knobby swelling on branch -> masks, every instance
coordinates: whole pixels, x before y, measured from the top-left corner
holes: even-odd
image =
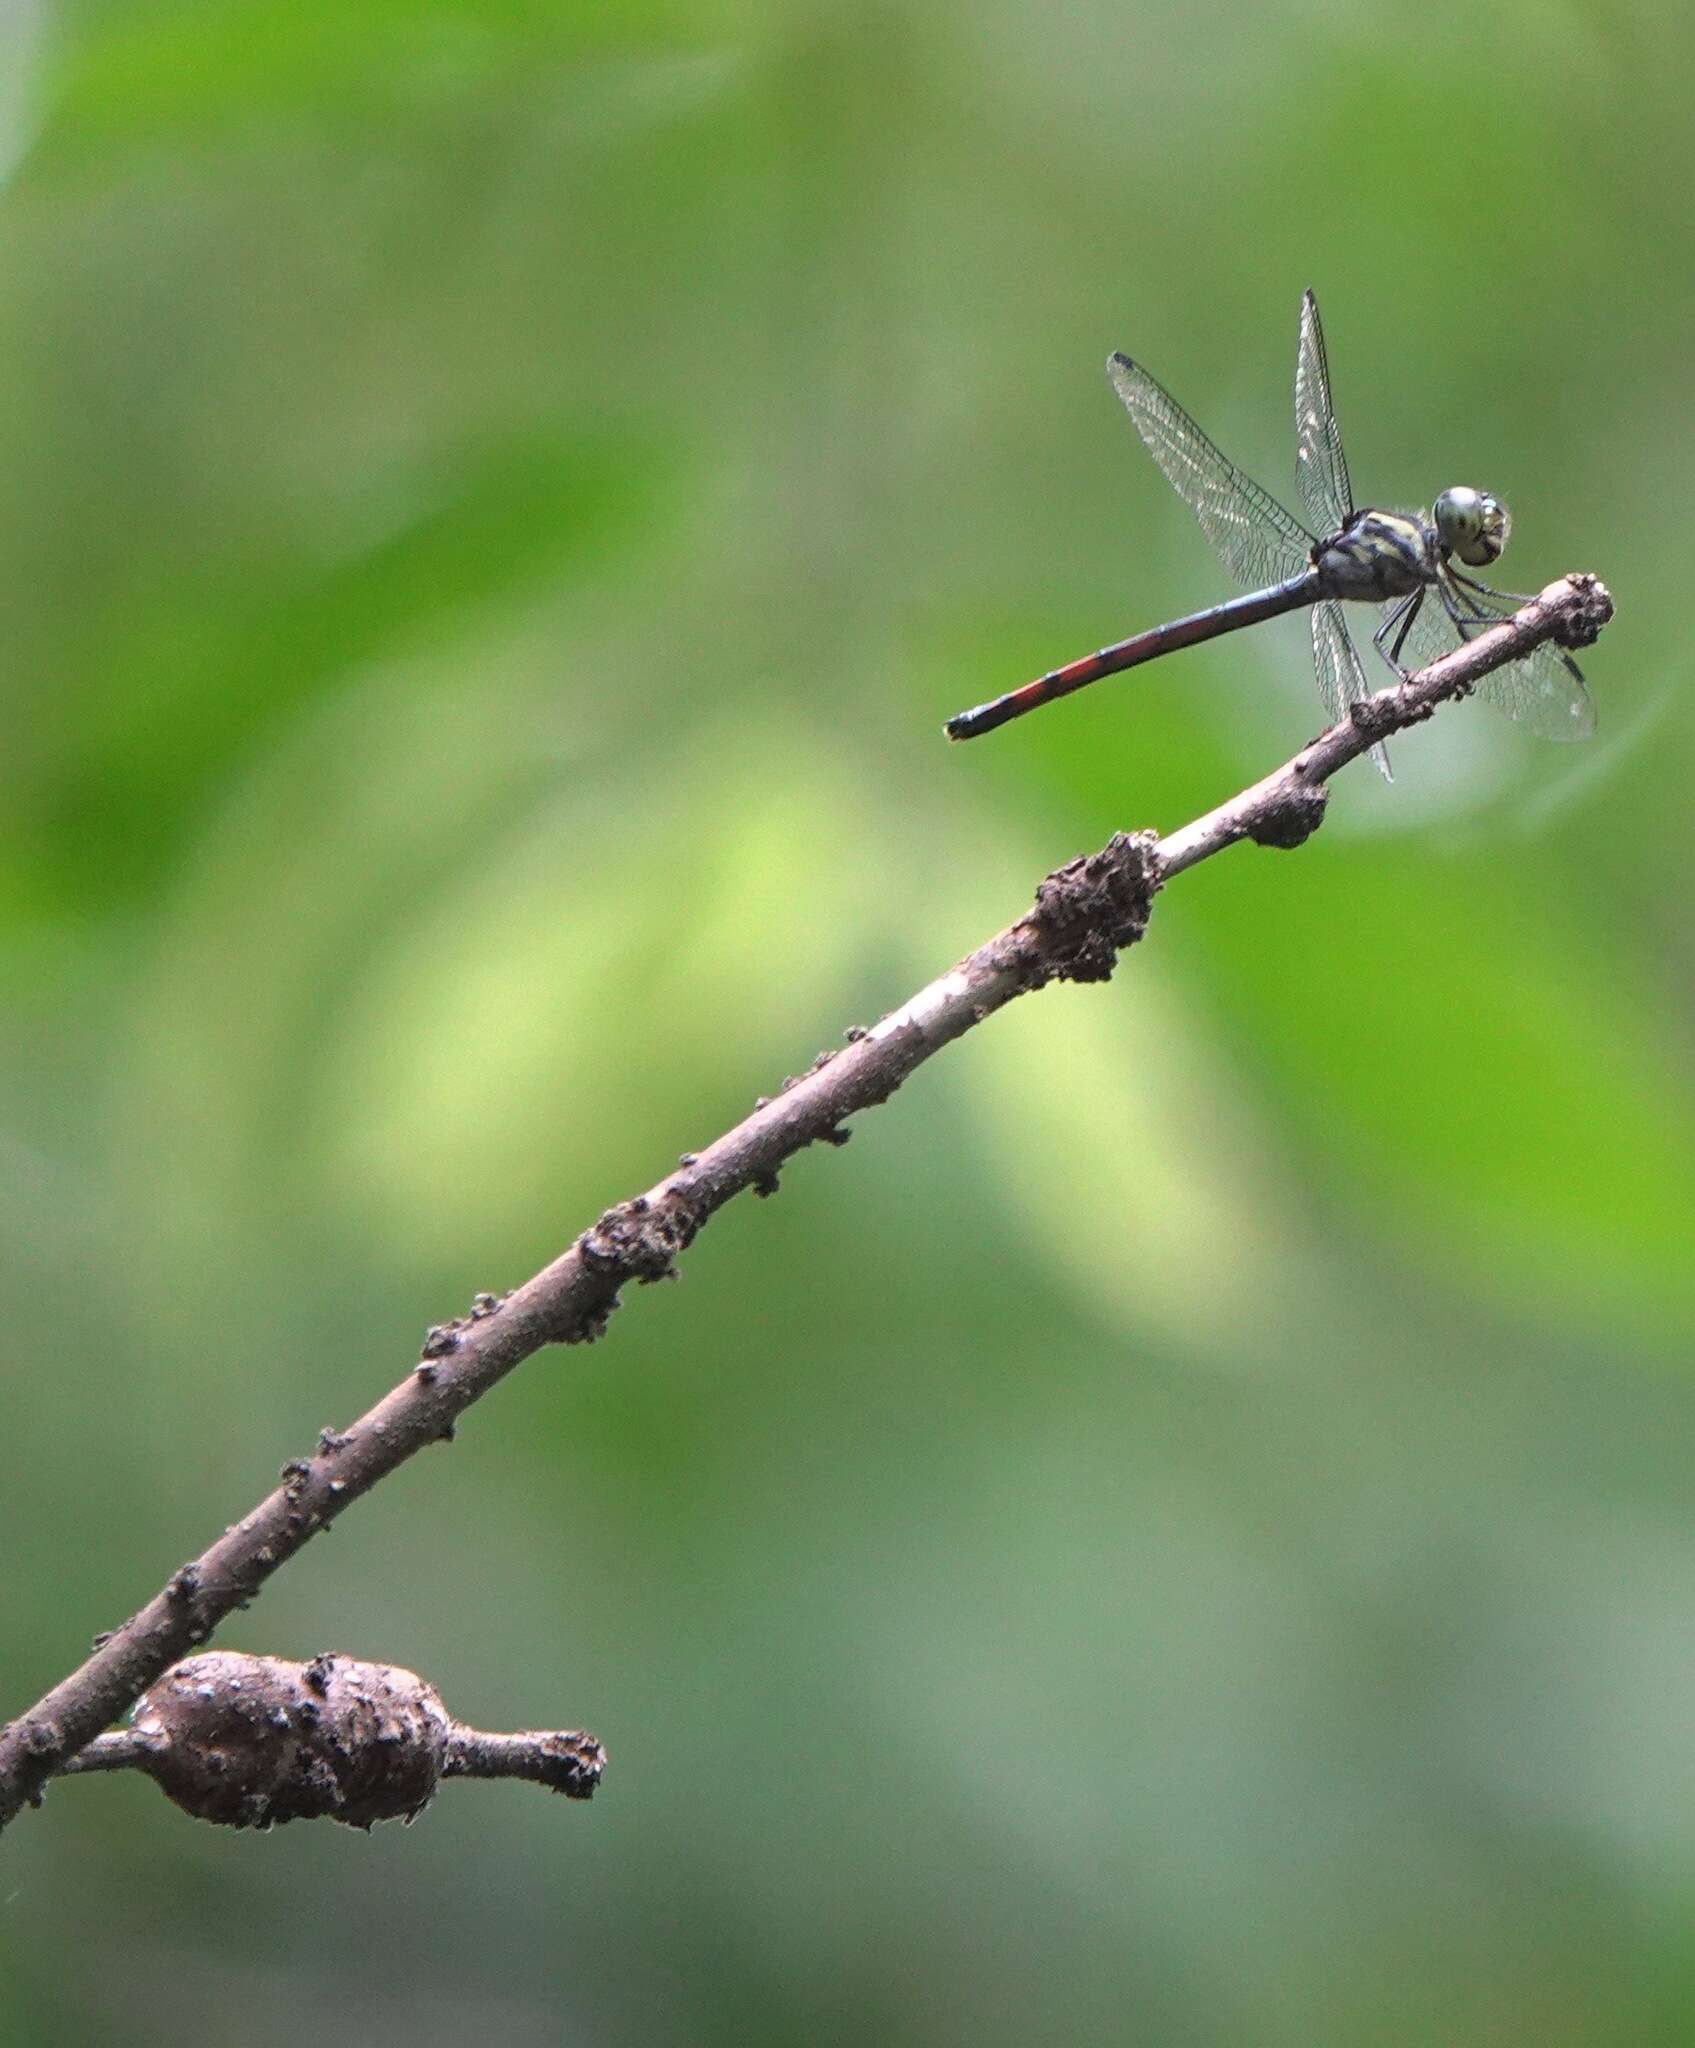
[[[368,1830],[378,1819],[416,1819],[432,1801],[443,1777],[518,1777],[573,1798],[591,1797],[605,1763],[597,1739],[576,1730],[495,1734],[469,1728],[450,1717],[436,1689],[408,1670],[325,1654],[303,1664],[219,1650],[180,1661],[142,1696],[126,1729],[99,1736],[63,1767],[66,1773],[134,1769],[147,1773],[184,1812],[224,1826],[265,1828],[301,1818],[328,1818]]]
[[[772,1194],[782,1164],[809,1144],[846,1142],[846,1119],[886,1101],[921,1063],[1014,999],[1058,980],[1106,980],[1120,952],[1144,934],[1155,893],[1177,875],[1244,839],[1280,849],[1300,845],[1323,821],[1330,778],[1381,740],[1424,722],[1443,703],[1464,697],[1487,674],[1551,639],[1571,648],[1591,643],[1613,614],[1610,595],[1595,577],[1575,574],[1551,584],[1514,615],[1411,678],[1372,695],[1271,774],[1175,832],[1118,834],[1098,852],[1066,863],[1040,884],[1033,908],[867,1031],[856,1030],[740,1123],[650,1189],[607,1212],[561,1256],[505,1299],[479,1295],[469,1315],[428,1332],[419,1364],[373,1408],[343,1431],[324,1431],[313,1454],[285,1465],[280,1487],[171,1578],[140,1612],[97,1643],[87,1661],[0,1732],[0,1828],[40,1797],[43,1786],[177,1661],[206,1642],[225,1616],[250,1604],[271,1574],[387,1474],[424,1447],[451,1437],[458,1417],[538,1348],[600,1337],[625,1285],[673,1278],[677,1260],[715,1211],[744,1189]]]

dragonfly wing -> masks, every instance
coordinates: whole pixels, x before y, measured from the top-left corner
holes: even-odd
[[[1295,387],[1295,418],[1297,437],[1297,473],[1302,500],[1319,533],[1326,536],[1346,526],[1354,513],[1351,485],[1332,399],[1324,338],[1314,294],[1309,289],[1302,300]]]
[[[1476,695],[1541,737],[1558,741],[1578,741],[1592,736],[1596,726],[1595,707],[1581,670],[1566,651],[1551,641],[1543,641],[1529,655],[1494,671],[1477,685]],[[1471,585],[1455,592],[1461,611],[1480,630],[1510,616],[1520,607],[1517,598]]]
[[[1476,686],[1476,696],[1542,737],[1564,742],[1589,738],[1597,725],[1594,704],[1580,669],[1565,651],[1552,642],[1543,642],[1529,655],[1492,672]],[[1510,616],[1520,607],[1516,597],[1475,587],[1456,587],[1452,592],[1462,623],[1459,627],[1447,615],[1438,590],[1429,589],[1400,655],[1401,666],[1411,674],[1451,652],[1462,636],[1469,638]]]
[[[1597,724],[1594,703],[1580,669],[1558,645],[1545,641],[1529,656],[1492,673],[1478,687],[1477,695],[1543,738],[1573,742],[1591,737]]]
[[[1347,719],[1350,705],[1369,695],[1366,679],[1339,604],[1326,600],[1311,607],[1311,629],[1315,676],[1326,711],[1333,725]],[[1386,750],[1380,743],[1371,749],[1371,758],[1386,780],[1393,780]]]
[[[1315,538],[1269,493],[1239,470],[1217,449],[1188,414],[1145,369],[1120,353],[1109,361],[1109,375],[1154,460],[1193,513],[1227,571],[1241,586],[1252,589],[1280,582],[1309,568]]]

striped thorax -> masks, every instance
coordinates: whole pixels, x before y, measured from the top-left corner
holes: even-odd
[[[1370,508],[1357,512],[1347,526],[1313,548],[1313,559],[1325,596],[1343,600],[1380,602],[1408,595],[1437,580],[1440,573],[1439,543],[1435,530],[1420,518]]]

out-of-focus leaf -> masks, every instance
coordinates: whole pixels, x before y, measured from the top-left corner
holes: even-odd
[[[1481,844],[1422,876],[1380,849],[1352,844],[1298,874],[1263,858],[1185,885],[1205,892],[1203,936],[1212,986],[1229,991],[1247,1059],[1286,1095],[1286,1118],[1307,1156],[1335,1161],[1336,1195],[1366,1241],[1392,1217],[1395,1241],[1505,1302],[1558,1317],[1683,1326],[1695,1304],[1695,1105],[1665,1009],[1627,934],[1601,921],[1565,846],[1513,842],[1509,851]]]
[[[651,507],[648,453],[603,440],[483,447],[407,480],[413,510],[375,540],[327,562],[299,551],[274,550],[261,568],[244,551],[214,562],[152,565],[147,587],[122,593],[108,606],[109,639],[88,654],[90,685],[54,709],[67,745],[59,758],[59,781],[33,791],[32,811],[45,847],[61,865],[60,885],[90,900],[105,892],[123,898],[150,881],[192,816],[194,798],[302,700],[373,664],[443,647],[604,562],[630,531],[639,506]]]
[[[356,6],[253,0],[253,4],[211,9],[174,4],[109,11],[94,33],[75,44],[62,65],[53,150],[115,149],[221,132],[235,138],[259,123],[281,117],[389,123],[425,108],[451,105],[497,81],[511,82],[539,65],[605,55],[662,54],[700,32],[697,12],[645,0],[617,0],[585,9],[529,0],[367,0]]]

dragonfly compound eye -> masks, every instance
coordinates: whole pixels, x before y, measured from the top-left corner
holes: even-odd
[[[1510,536],[1511,522],[1510,513],[1504,502],[1488,493],[1482,493],[1482,527],[1479,539],[1479,552],[1473,559],[1480,564],[1493,563],[1502,553]]]
[[[1435,502],[1434,515],[1442,544],[1469,566],[1484,566],[1497,560],[1505,547],[1510,531],[1510,517],[1505,505],[1493,495],[1467,487],[1455,487],[1443,492]]]

